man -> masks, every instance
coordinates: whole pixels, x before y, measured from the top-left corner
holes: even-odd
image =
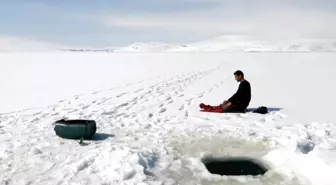
[[[223,112],[245,112],[250,102],[251,98],[251,87],[249,82],[244,78],[244,73],[241,71],[239,70],[234,73],[235,79],[237,82],[241,82],[240,83],[239,87],[236,93],[228,100],[224,101],[222,105],[223,109]]]
[[[234,73],[235,79],[236,81],[240,83],[239,87],[236,93],[230,98],[218,106],[213,106],[202,104],[200,104],[200,107],[205,110],[203,111],[214,112],[237,113],[239,112],[244,113],[250,102],[251,98],[251,87],[249,82],[244,78],[244,73],[239,70]]]

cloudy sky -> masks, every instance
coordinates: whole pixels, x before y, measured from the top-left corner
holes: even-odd
[[[12,36],[40,40],[62,44],[78,46],[123,46],[134,42],[151,41],[156,41],[174,43],[184,43],[197,41],[221,35],[247,35],[251,37],[284,38],[311,38],[336,39],[336,0],[0,0],[0,36]]]

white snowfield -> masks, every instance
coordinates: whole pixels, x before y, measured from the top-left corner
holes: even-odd
[[[336,121],[334,105],[336,104],[334,81],[336,74],[336,53],[296,53],[288,54],[273,53],[243,54],[151,53],[106,54],[68,53],[2,53],[0,57],[0,103],[0,184],[7,185],[148,185],[213,185],[217,184],[238,185],[333,185],[336,181],[335,173],[336,167]],[[229,97],[237,90],[238,84],[234,80],[232,72],[241,69],[252,86],[252,99],[250,109],[265,105],[272,111],[266,115],[250,113],[242,114],[220,114],[200,112],[198,105],[202,102],[209,104],[218,104]],[[269,171],[263,176],[234,177],[213,175],[208,172],[201,160],[208,156],[219,157],[249,157],[259,160],[269,167]],[[95,119],[99,128],[93,141],[85,141],[84,146],[79,145],[78,141],[59,138],[53,131],[53,122],[62,118],[77,119]]]

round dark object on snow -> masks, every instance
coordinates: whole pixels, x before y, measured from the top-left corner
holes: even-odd
[[[96,132],[96,122],[93,120],[60,120],[55,122],[55,125],[54,130],[58,136],[67,139],[82,139],[80,138],[88,139],[92,139]]]
[[[253,113],[266,114],[268,113],[268,111],[267,107],[263,106],[260,107],[253,111]]]

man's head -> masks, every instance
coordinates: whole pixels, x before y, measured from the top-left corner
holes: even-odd
[[[235,79],[237,82],[240,82],[244,80],[244,73],[242,71],[238,70],[234,73]]]

